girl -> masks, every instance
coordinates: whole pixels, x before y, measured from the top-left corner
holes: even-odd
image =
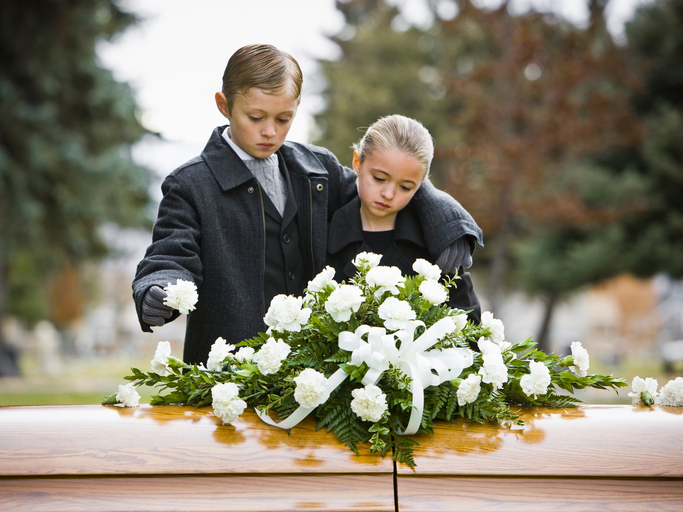
[[[162,185],[163,194],[151,244],[138,267],[133,286],[133,296],[143,332],[174,319],[179,314],[163,303],[165,286],[180,279],[193,282],[197,286],[199,298],[187,321],[183,358],[186,363],[205,363],[211,346],[219,336],[234,344],[265,330],[263,318],[272,298],[278,294],[301,295],[308,281],[322,269],[325,263],[328,223],[331,215],[356,195],[353,172],[341,166],[330,152],[322,148],[285,141],[301,98],[302,74],[297,62],[289,55],[270,45],[250,45],[240,49],[230,58],[223,77],[223,89],[214,96],[218,109],[229,120],[229,125],[215,128],[201,155],[180,166],[165,179]],[[463,225],[473,222],[468,214],[447,195],[431,187],[418,199],[417,217],[426,222],[424,229],[439,234],[439,243],[432,246],[438,256],[448,244],[462,237]],[[443,212],[449,211],[451,223],[444,226]]]
[[[357,177],[358,196],[335,213],[329,226],[328,263],[336,269],[336,279],[348,281],[357,271],[351,262],[359,252],[368,251],[383,255],[380,264],[399,267],[404,274],[416,275],[411,266],[418,257],[432,262],[420,224],[412,211],[406,207],[427,179],[434,151],[433,140],[426,128],[419,122],[400,115],[393,115],[380,119],[371,126],[359,143],[354,145],[353,169]],[[471,257],[477,233],[473,232],[452,246],[457,254],[458,279],[456,288],[450,290],[449,306],[469,311],[468,317],[476,323],[480,323],[480,304],[474,292],[470,276],[462,267],[471,265]]]

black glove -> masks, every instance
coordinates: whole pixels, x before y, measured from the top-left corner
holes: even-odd
[[[160,286],[154,285],[148,289],[143,298],[142,303],[142,313],[141,317],[144,322],[151,326],[163,326],[173,313],[173,308],[164,304],[164,300],[168,295]]]
[[[472,266],[472,255],[473,247],[465,236],[457,240],[447,247],[444,250],[436,261],[436,265],[440,267],[445,274],[452,275],[460,267],[468,268]]]

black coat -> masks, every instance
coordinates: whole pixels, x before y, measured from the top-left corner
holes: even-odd
[[[187,362],[205,363],[211,346],[218,336],[234,344],[266,330],[263,319],[268,306],[264,301],[265,247],[263,191],[255,177],[222,137],[223,127],[216,127],[202,154],[181,166],[166,177],[162,185],[163,194],[153,232],[152,242],[138,267],[133,286],[133,294],[142,330],[151,332],[150,327],[141,320],[141,304],[143,296],[152,285],[164,286],[179,279],[195,282],[200,298],[188,317],[183,358]],[[327,149],[286,141],[278,151],[281,166],[285,165],[289,174],[296,203],[300,247],[307,279],[312,279],[325,266],[328,223],[333,213],[357,195],[354,172],[342,166]],[[423,185],[413,200],[425,221],[425,232],[435,233],[432,249],[437,255],[451,242],[473,229],[480,231],[469,214],[447,194]]]
[[[360,210],[360,197],[355,197],[352,201],[334,213],[332,220],[329,226],[327,263],[335,268],[335,280],[348,282],[355,274],[357,270],[352,261],[359,252],[374,252],[364,240]],[[398,267],[404,275],[413,276],[417,273],[411,268],[416,259],[421,258],[434,263],[434,259],[430,256],[420,224],[413,212],[407,207],[397,213],[393,240],[382,256],[381,265]],[[474,291],[470,275],[461,267],[458,274],[461,278],[456,280],[457,288],[451,288],[448,303],[449,307],[470,311],[467,317],[476,323],[480,323],[481,311],[479,301]]]

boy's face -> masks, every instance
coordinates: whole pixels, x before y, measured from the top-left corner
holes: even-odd
[[[228,110],[225,96],[221,93],[216,93],[216,102],[219,109],[230,122],[230,135],[233,142],[239,147],[253,157],[261,159],[269,157],[281,147],[291,127],[298,105],[297,99],[286,89],[278,93],[271,93],[253,88],[244,94],[235,96],[231,111]]]
[[[421,185],[425,174],[425,170],[418,160],[399,149],[376,150],[361,163],[358,154],[354,151],[353,166],[358,178],[357,182],[359,195],[361,200],[361,217],[364,229],[371,231],[390,230],[394,228],[397,213],[407,205]]]

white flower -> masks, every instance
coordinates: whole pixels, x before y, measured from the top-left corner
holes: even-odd
[[[155,353],[154,358],[151,362],[151,366],[152,372],[159,374],[161,376],[166,376],[168,373],[168,358],[171,354],[171,344],[167,341],[162,341],[158,343]]]
[[[140,398],[141,398],[139,394],[132,383],[124,385],[119,385],[118,387],[119,391],[115,399],[126,407],[133,407],[138,406]]]
[[[291,350],[291,348],[288,344],[281,340],[276,340],[271,337],[261,348],[258,352],[254,354],[253,359],[257,364],[259,370],[262,375],[266,375],[276,373],[279,369],[283,360],[287,357]]]
[[[586,377],[589,366],[589,355],[587,351],[582,346],[580,342],[576,341],[571,343],[571,349],[574,365],[570,367],[573,372],[580,377]]]
[[[441,304],[447,300],[448,296],[448,292],[445,287],[436,281],[434,280],[428,279],[420,283],[419,290],[426,300],[433,305]]]
[[[387,409],[386,396],[378,386],[374,385],[368,385],[364,388],[357,388],[352,391],[353,400],[350,403],[352,411],[364,421],[376,422],[380,420]]]
[[[530,374],[525,374],[520,380],[520,384],[524,393],[528,396],[533,396],[535,400],[538,395],[544,395],[547,391],[547,389],[551,382],[550,372],[548,368],[544,363],[536,361],[530,361],[529,364]]]
[[[636,375],[632,382],[632,392],[627,395],[632,398],[632,405],[643,405],[641,394],[648,391],[654,400],[657,395],[658,384],[657,380],[649,377],[644,380]]]
[[[377,254],[370,252],[360,252],[351,263],[358,268],[364,267],[373,268],[379,265],[382,255]]]
[[[393,266],[389,267],[385,266],[378,266],[369,270],[366,276],[366,281],[370,287],[378,287],[374,294],[376,297],[380,297],[387,291],[394,295],[399,293],[398,287],[403,287],[405,280],[405,278],[398,267]]]
[[[272,300],[269,308],[264,318],[264,323],[277,331],[288,331],[299,332],[301,329],[301,325],[307,322],[311,313],[311,308],[302,308],[303,298],[278,294]]]
[[[458,309],[452,311],[451,316],[455,326],[454,334],[457,334],[461,332],[467,324],[468,320],[467,316],[463,310],[456,310]]]
[[[683,377],[679,377],[670,381],[660,390],[658,404],[665,406],[683,406]]]
[[[296,384],[294,398],[299,405],[305,408],[313,408],[327,401],[330,393],[326,388],[327,380],[323,374],[311,368],[305,368],[298,376],[293,379]]]
[[[182,314],[186,314],[195,309],[195,305],[198,300],[197,288],[193,282],[179,279],[175,285],[168,283],[167,287],[163,289],[167,293],[167,297],[164,298],[164,304],[177,310]]]
[[[235,346],[231,344],[227,344],[225,339],[219,337],[214,342],[209,353],[207,364],[207,369],[211,371],[221,371],[223,366],[223,362],[228,355],[235,349]]]
[[[328,285],[334,287],[332,288],[337,288],[338,284],[334,279],[335,272],[334,268],[330,266],[326,266],[314,279],[308,282],[307,289],[311,292],[317,293],[318,292],[322,292]]]
[[[361,289],[353,285],[342,285],[332,292],[325,303],[325,309],[332,317],[337,322],[344,322],[349,320],[352,312],[357,312],[360,306],[365,300]]]
[[[479,371],[482,376],[482,382],[493,384],[494,389],[500,389],[508,380],[507,368],[503,360],[500,348],[496,343],[486,338],[479,338],[478,345],[482,354],[483,360],[483,364]]]
[[[430,263],[424,259],[419,258],[415,260],[412,269],[418,274],[424,277],[429,280],[434,280],[438,281],[441,276],[441,269],[436,265]]]
[[[456,393],[459,407],[476,400],[480,392],[481,376],[476,374],[470,374],[467,378],[461,382]]]
[[[239,361],[251,361],[254,355],[255,351],[253,347],[240,347],[235,354],[235,359]]]
[[[242,414],[247,405],[246,402],[239,398],[239,389],[235,383],[230,382],[217,384],[211,389],[214,414],[221,419],[224,424],[232,423]]]
[[[504,326],[501,320],[494,318],[492,313],[488,311],[481,314],[481,327],[490,329],[491,334],[489,337],[491,340],[500,345],[505,341]]]
[[[387,330],[398,330],[400,329],[411,330],[412,321],[416,319],[416,314],[413,310],[408,302],[399,300],[395,297],[389,297],[378,307],[378,314],[380,318],[384,320],[384,324]]]

